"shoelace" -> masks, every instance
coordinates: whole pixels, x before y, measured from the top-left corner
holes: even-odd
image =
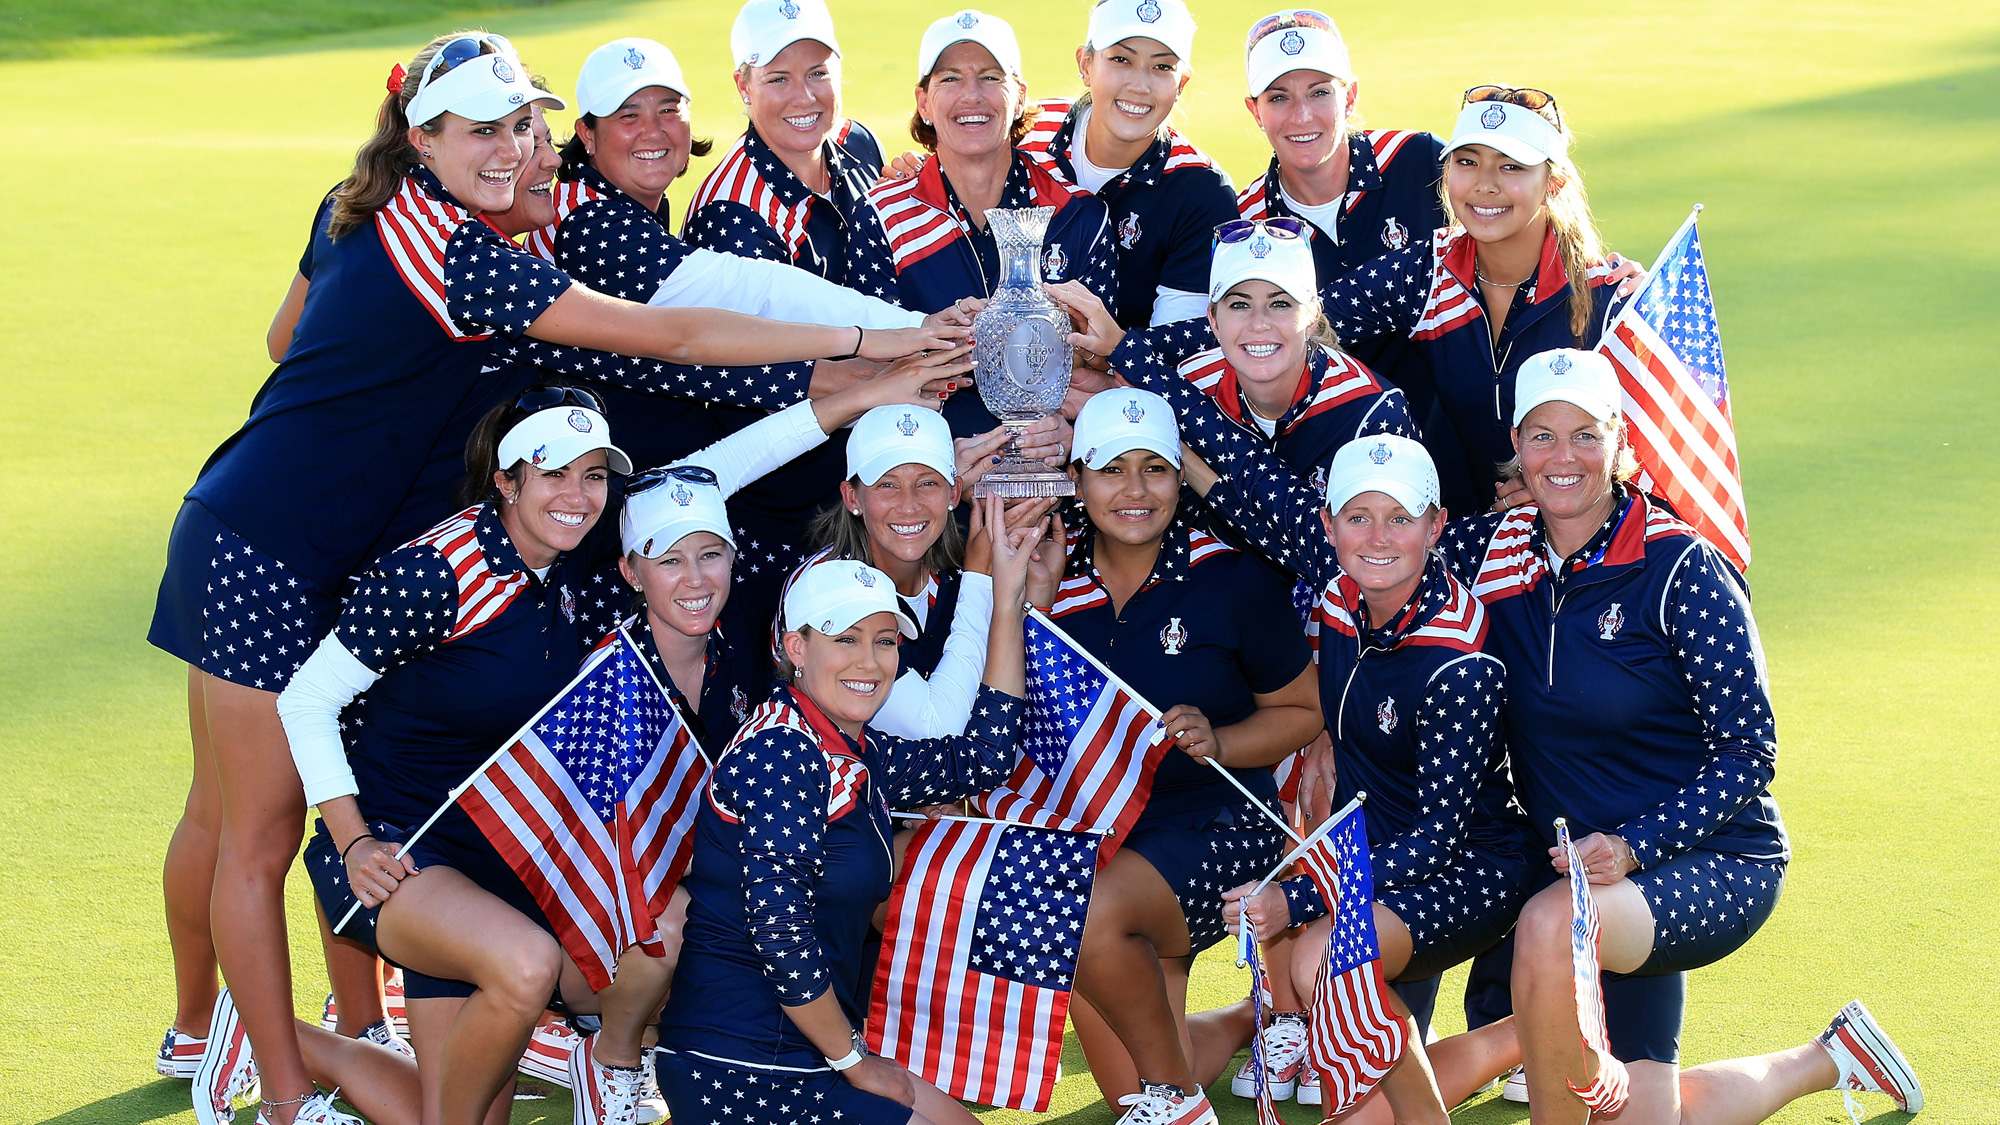
[[[604,1081],[601,1087],[604,1107],[603,1125],[632,1125],[636,1115],[637,1104],[643,1088],[645,1073],[642,1068],[615,1067],[598,1063]]]
[[[1304,1052],[1307,1040],[1307,1029],[1303,1024],[1289,1020],[1279,1020],[1264,1031],[1266,1056],[1271,1066],[1281,1068],[1290,1065]]]
[[[1142,1088],[1141,1093],[1122,1096],[1119,1100],[1119,1105],[1132,1107],[1120,1119],[1118,1125],[1167,1125],[1176,1114],[1176,1108],[1166,1096],[1150,1088]]]

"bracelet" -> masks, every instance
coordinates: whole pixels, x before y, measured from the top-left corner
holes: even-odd
[[[844,1072],[859,1064],[865,1056],[860,1037],[858,1033],[851,1032],[851,1043],[849,1052],[845,1055],[838,1058],[827,1058],[828,1065],[836,1072]]]
[[[352,848],[363,840],[376,839],[372,834],[364,832],[353,840],[341,851],[340,855],[344,864],[348,855]]]
[[[827,358],[834,361],[841,361],[859,358],[866,330],[857,324],[856,329],[857,337],[853,352],[843,355],[833,356]]]

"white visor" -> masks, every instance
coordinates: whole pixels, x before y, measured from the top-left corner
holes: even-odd
[[[404,114],[412,127],[427,124],[448,111],[474,122],[489,122],[503,119],[525,104],[539,104],[552,111],[567,108],[563,98],[533,87],[518,59],[507,52],[475,56],[425,84],[410,101]]]
[[[942,474],[948,483],[955,483],[955,450],[948,422],[937,412],[921,406],[889,405],[873,408],[854,424],[846,446],[848,478],[858,478],[863,486],[873,486],[888,472],[904,464],[922,464]]]
[[[833,560],[806,567],[785,593],[782,606],[786,631],[810,628],[829,635],[841,634],[858,622],[879,612],[894,613],[900,634],[913,640],[920,635],[915,622],[901,609],[892,580],[880,570],[854,560]]]
[[[626,554],[636,553],[645,558],[658,558],[687,536],[699,532],[710,532],[735,547],[724,497],[716,482],[687,480],[669,476],[634,494],[628,487],[620,520],[621,545]]]
[[[1560,130],[1537,112],[1498,100],[1468,103],[1459,113],[1446,153],[1474,144],[1485,145],[1522,164],[1535,165],[1567,152],[1567,142]]]
[[[498,469],[505,471],[522,462],[543,470],[561,469],[592,450],[606,450],[609,470],[621,474],[631,474],[632,466],[629,456],[612,444],[608,423],[603,415],[594,410],[571,404],[565,404],[532,413],[508,430],[498,446]]]
[[[1282,76],[1295,70],[1321,72],[1337,80],[1350,81],[1353,76],[1348,52],[1338,32],[1310,26],[1292,26],[1269,32],[1249,47],[1246,56],[1246,71],[1250,97],[1258,97]]]
[[[1157,453],[1178,468],[1181,464],[1181,442],[1173,407],[1159,394],[1136,388],[1118,388],[1093,395],[1079,412],[1074,425],[1072,461],[1081,461],[1085,466],[1096,471],[1130,450],[1143,449]]]
[[[1354,497],[1369,492],[1381,492],[1396,501],[1412,516],[1420,516],[1439,503],[1440,485],[1434,462],[1422,444],[1409,438],[1395,435],[1375,435],[1352,440],[1337,450],[1328,472],[1325,499],[1327,510],[1336,513]]]
[[[1317,273],[1310,243],[1310,234],[1294,238],[1279,237],[1264,229],[1256,229],[1244,240],[1217,244],[1212,260],[1208,303],[1215,304],[1233,287],[1247,280],[1257,279],[1275,284],[1302,304],[1317,301]]]

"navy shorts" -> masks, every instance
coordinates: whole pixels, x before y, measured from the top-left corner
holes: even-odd
[[[341,599],[254,546],[195,501],[186,500],[177,514],[170,537],[167,560],[148,637],[149,642],[205,672],[233,683],[275,693],[281,691],[321,639],[330,631],[341,609]]]
[[[1226,937],[1221,893],[1265,876],[1284,854],[1285,836],[1253,805],[1245,801],[1229,806],[1166,815],[1150,821],[1143,818],[1133,829],[1123,845],[1144,857],[1168,883],[1182,909],[1190,935],[1191,953],[1198,953]]]
[[[1376,888],[1375,900],[1397,915],[1411,933],[1413,948],[1411,959],[1397,980],[1416,981],[1436,975],[1497,945],[1513,926],[1527,897],[1528,865],[1525,858],[1504,856],[1481,847],[1454,853],[1450,864],[1442,871],[1413,884]]]
[[[911,1119],[913,1110],[888,1099],[859,1089],[831,1070],[798,1073],[757,1070],[723,1063],[661,1047],[654,1053],[657,1079],[675,1125],[710,1125],[716,1123],[759,1125],[903,1125]]]

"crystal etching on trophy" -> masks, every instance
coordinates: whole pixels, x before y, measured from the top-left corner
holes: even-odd
[[[1060,413],[1069,388],[1074,353],[1066,339],[1071,327],[1067,314],[1042,291],[1042,242],[1054,208],[1019,209],[990,209],[984,214],[999,248],[1002,281],[973,323],[978,364],[975,381],[982,401],[1010,432],[999,459],[974,485],[974,497],[1050,497],[1074,495],[1074,484],[1063,469],[1021,457],[1018,433],[1036,420]]]

